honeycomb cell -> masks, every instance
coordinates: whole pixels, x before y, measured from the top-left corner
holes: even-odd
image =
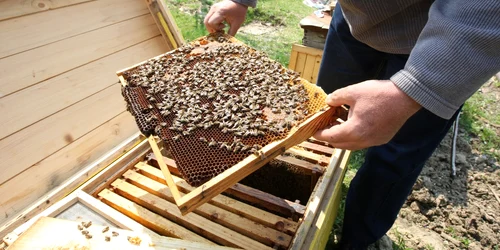
[[[300,78],[294,73],[271,60],[264,54],[252,49],[233,38],[219,34],[214,34],[217,38],[207,44],[196,46],[192,43],[154,59],[148,61],[123,73],[128,85],[122,88],[122,93],[127,104],[127,109],[134,117],[141,132],[147,136],[156,135],[165,143],[177,164],[180,173],[190,185],[199,186],[252,154],[254,145],[264,146],[274,141],[284,139],[292,127],[296,126],[323,107],[326,94],[319,88]],[[201,141],[200,137],[206,138],[207,142]]]

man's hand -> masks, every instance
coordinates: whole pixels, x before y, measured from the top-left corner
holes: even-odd
[[[317,139],[327,141],[335,147],[345,149],[355,150],[383,144],[389,142],[409,118],[420,109],[420,105],[408,96],[389,80],[370,80],[346,87],[338,90],[330,94],[326,99],[326,103],[331,106],[339,106],[345,104],[350,105],[349,119],[344,123],[317,132],[314,137]]]
[[[204,20],[204,24],[209,32],[212,33],[222,30],[225,26],[224,21],[228,23],[230,27],[228,33],[229,35],[234,36],[237,32],[241,25],[245,19],[248,7],[244,5],[234,2],[230,0],[225,0],[213,5]]]

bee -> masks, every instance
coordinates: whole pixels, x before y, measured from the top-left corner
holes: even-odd
[[[86,235],[90,233],[86,230],[82,230],[81,233],[84,235]]]
[[[166,127],[167,125],[167,123],[163,122],[159,124],[161,125],[159,126]]]
[[[77,227],[78,229],[78,230],[82,231],[83,230],[83,226],[80,224],[79,223]]]
[[[92,225],[92,221],[90,221],[82,225],[85,227],[86,228],[87,228],[91,226]]]
[[[111,240],[110,236],[105,236],[105,241],[108,242]]]
[[[88,234],[87,234],[84,236],[88,239],[91,239],[92,237],[92,235]]]
[[[217,145],[217,143],[212,137],[211,140],[209,144],[209,147],[212,147]]]
[[[199,140],[206,143],[207,142],[209,141],[204,137],[200,137]]]
[[[174,139],[172,140],[176,141],[180,139],[181,135],[177,135],[171,138]]]
[[[113,237],[116,237],[120,234],[117,232],[113,231],[112,234]]]
[[[109,229],[109,228],[107,225],[102,231],[102,233],[104,233],[108,231]]]

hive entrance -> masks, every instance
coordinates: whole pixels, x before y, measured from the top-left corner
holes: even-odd
[[[265,55],[248,47],[234,39],[223,35],[216,35],[201,39],[181,48],[150,60],[121,74],[129,84],[123,88],[123,94],[127,102],[129,111],[133,114],[142,133],[146,135],[154,134],[163,140],[176,161],[181,174],[191,185],[199,186],[252,154],[258,154],[262,147],[287,136],[291,128],[299,124],[316,112],[324,105],[325,94],[318,88],[299,78],[297,74],[284,68],[278,63],[271,60]]]

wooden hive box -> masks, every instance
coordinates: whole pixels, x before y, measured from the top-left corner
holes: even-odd
[[[265,187],[255,176],[235,185],[186,217],[180,215],[172,206],[172,200],[159,177],[155,158],[150,156],[150,148],[146,140],[139,135],[132,117],[126,112],[114,71],[173,49],[184,42],[164,4],[154,1],[128,0],[92,1],[86,0],[38,2],[34,5],[12,0],[1,2],[0,27],[3,35],[0,39],[0,109],[1,115],[0,151],[2,162],[0,168],[0,238],[5,239],[0,248],[12,243],[42,216],[54,217],[73,221],[93,220],[96,225],[106,225],[154,236],[160,235],[185,239],[181,241],[169,238],[168,244],[185,244],[186,249],[201,249],[195,242],[257,249],[276,248],[300,249],[321,247],[326,243],[338,204],[342,179],[350,152],[336,149],[315,140],[305,141],[292,148],[284,155],[276,157],[276,161],[294,171],[273,170],[285,173],[298,183],[296,192],[285,192],[278,186]],[[178,186],[184,193],[191,188],[175,177]],[[175,175],[175,161],[165,159],[170,170]],[[256,175],[276,176],[276,172],[255,172]]]

